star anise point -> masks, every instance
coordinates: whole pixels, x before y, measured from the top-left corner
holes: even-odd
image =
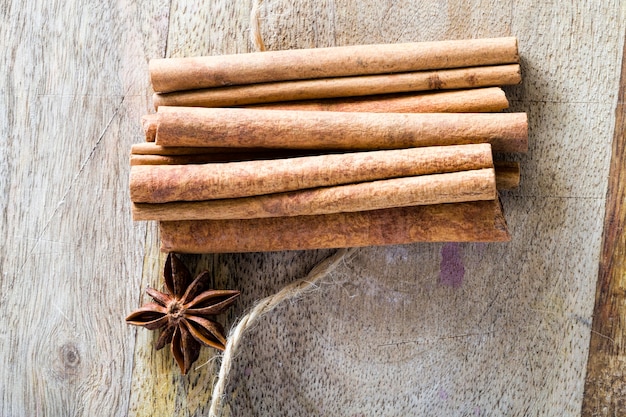
[[[204,345],[224,350],[226,340],[223,327],[210,318],[225,311],[236,299],[241,293],[236,290],[220,290],[208,289],[210,274],[206,271],[201,273],[192,280],[188,268],[175,256],[169,253],[164,268],[164,279],[168,294],[148,287],[146,291],[155,301],[148,303],[129,315],[126,319],[128,324],[142,326],[151,330],[162,329],[156,344],[157,351],[171,342],[172,353],[183,374],[186,374],[199,355],[200,347]]]

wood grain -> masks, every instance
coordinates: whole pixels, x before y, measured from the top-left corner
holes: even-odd
[[[498,0],[344,0],[263,0],[259,9],[261,34],[269,50],[359,44],[507,36],[518,36],[524,84],[506,89],[513,111],[527,111],[530,123],[529,153],[511,159],[522,163],[521,187],[501,194],[512,241],[505,244],[422,244],[362,249],[324,281],[313,294],[278,308],[246,335],[227,387],[225,415],[363,415],[580,416],[598,267],[626,18],[624,0],[558,2]],[[147,63],[149,58],[252,52],[249,28],[250,0],[122,0],[112,3],[7,0],[2,5],[0,72],[0,289],[0,311],[4,325],[0,337],[0,415],[13,417],[53,415],[206,416],[216,367],[216,351],[204,349],[195,371],[182,378],[168,350],[153,351],[154,333],[124,325],[123,318],[145,300],[145,286],[161,287],[162,259],[155,224],[132,223],[127,192],[129,144],[144,141],[140,117],[153,109]],[[305,275],[328,251],[299,252],[185,257],[193,270],[212,269],[216,287],[243,289],[241,299],[222,321],[227,327],[258,299]],[[619,349],[605,340],[611,364],[619,364]]]
[[[0,237],[1,302],[2,330],[0,334],[0,416],[48,416],[127,415],[134,358],[135,332],[127,327],[120,315],[136,307],[147,226],[131,224],[128,199],[123,191],[128,185],[128,148],[134,137],[142,135],[137,119],[150,108],[147,77],[147,57],[163,51],[165,28],[162,14],[167,2],[119,2],[115,4],[33,1],[26,3],[13,1],[3,2],[0,44],[4,52],[0,57]]]
[[[588,362],[585,384],[585,394],[582,409],[582,416],[607,416],[620,415],[626,413],[626,367],[626,235],[624,229],[626,222],[626,130],[626,61],[622,53],[622,64],[617,105],[615,111],[615,123],[603,234],[602,250],[600,258]]]

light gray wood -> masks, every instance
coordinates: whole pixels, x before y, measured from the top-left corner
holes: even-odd
[[[0,309],[2,327],[0,339],[0,416],[125,415],[128,409],[135,333],[123,321],[124,314],[136,306],[143,263],[146,224],[132,224],[128,196],[128,148],[143,135],[137,121],[150,107],[146,74],[148,57],[162,52],[165,40],[162,14],[166,2],[132,2],[80,4],[76,2],[10,1],[2,5],[0,72],[0,212],[0,267],[2,271]]]
[[[513,240],[506,244],[425,244],[361,249],[308,296],[276,309],[246,336],[227,387],[226,411],[233,415],[513,415],[580,415],[600,244],[626,9],[624,0],[557,2],[533,0],[308,1],[266,0],[260,4],[261,30],[267,49],[279,49],[513,35],[519,38],[524,80],[522,86],[507,89],[513,111],[528,111],[531,137],[529,154],[513,158],[523,163],[521,188],[501,194]],[[0,416],[52,415],[206,415],[218,362],[212,349],[204,349],[195,369],[183,378],[168,350],[154,351],[155,333],[126,326],[122,318],[148,299],[143,292],[147,285],[160,287],[164,255],[159,253],[155,223],[131,223],[128,183],[130,144],[143,141],[140,116],[153,110],[146,62],[152,57],[237,53],[255,50],[248,36],[251,1],[125,0],[111,4],[9,0],[2,8],[0,71],[0,310]],[[302,275],[330,251],[184,257],[196,270],[213,269],[216,287],[242,289],[242,297],[220,322],[230,324],[256,301]]]

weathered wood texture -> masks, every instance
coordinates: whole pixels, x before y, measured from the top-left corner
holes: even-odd
[[[123,321],[124,315],[137,305],[143,267],[145,236],[151,225],[131,223],[128,193],[128,148],[144,135],[137,121],[151,108],[147,69],[148,57],[164,54],[168,4],[164,1],[111,2],[55,1],[36,0],[25,2],[8,0],[0,6],[0,140],[0,270],[0,313],[2,328],[0,335],[0,416],[50,416],[127,415],[136,335]]]
[[[622,67],[617,104],[615,112],[615,126],[604,224],[603,239],[595,301],[594,313],[583,405],[583,416],[606,416],[623,415],[626,411],[626,269],[626,235],[623,230],[626,225],[626,112],[626,61],[622,55]]]
[[[227,415],[512,415],[580,415],[589,342],[622,51],[626,5],[623,0],[558,2],[534,0],[305,1],[265,0],[260,6],[261,32],[268,49],[515,35],[519,38],[524,83],[507,89],[513,111],[529,112],[531,139],[529,154],[514,158],[522,163],[522,185],[502,196],[513,241],[506,244],[424,244],[362,249],[334,273],[311,295],[278,308],[247,335],[232,372],[225,399]],[[152,109],[146,61],[152,57],[251,52],[249,25],[251,1],[123,0],[112,3],[8,0],[1,7],[0,44],[5,52],[0,59],[0,247],[2,331],[0,335],[0,416],[55,415],[206,415],[217,362],[211,349],[203,351],[196,370],[182,378],[168,350],[153,351],[154,333],[126,326],[122,318],[147,298],[140,294],[147,285],[160,286],[162,263],[155,223],[131,223],[128,193],[129,144],[143,140],[140,117]],[[256,300],[301,277],[329,251],[186,257],[186,262],[215,271],[215,287],[241,288],[243,296],[221,322],[229,324]]]

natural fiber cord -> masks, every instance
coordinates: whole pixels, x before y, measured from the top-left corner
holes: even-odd
[[[260,15],[259,8],[263,1],[264,0],[252,0],[253,4],[250,15],[250,28],[251,38],[252,42],[258,51],[267,51],[261,34],[260,23]]]
[[[230,331],[223,355],[217,382],[214,387],[209,412],[209,417],[218,417],[221,412],[222,399],[234,358],[244,333],[262,317],[270,312],[284,301],[294,299],[315,288],[316,282],[325,277],[336,268],[338,264],[356,250],[352,249],[341,249],[316,265],[307,276],[286,286],[277,293],[258,301],[251,311],[241,318],[237,325]]]

